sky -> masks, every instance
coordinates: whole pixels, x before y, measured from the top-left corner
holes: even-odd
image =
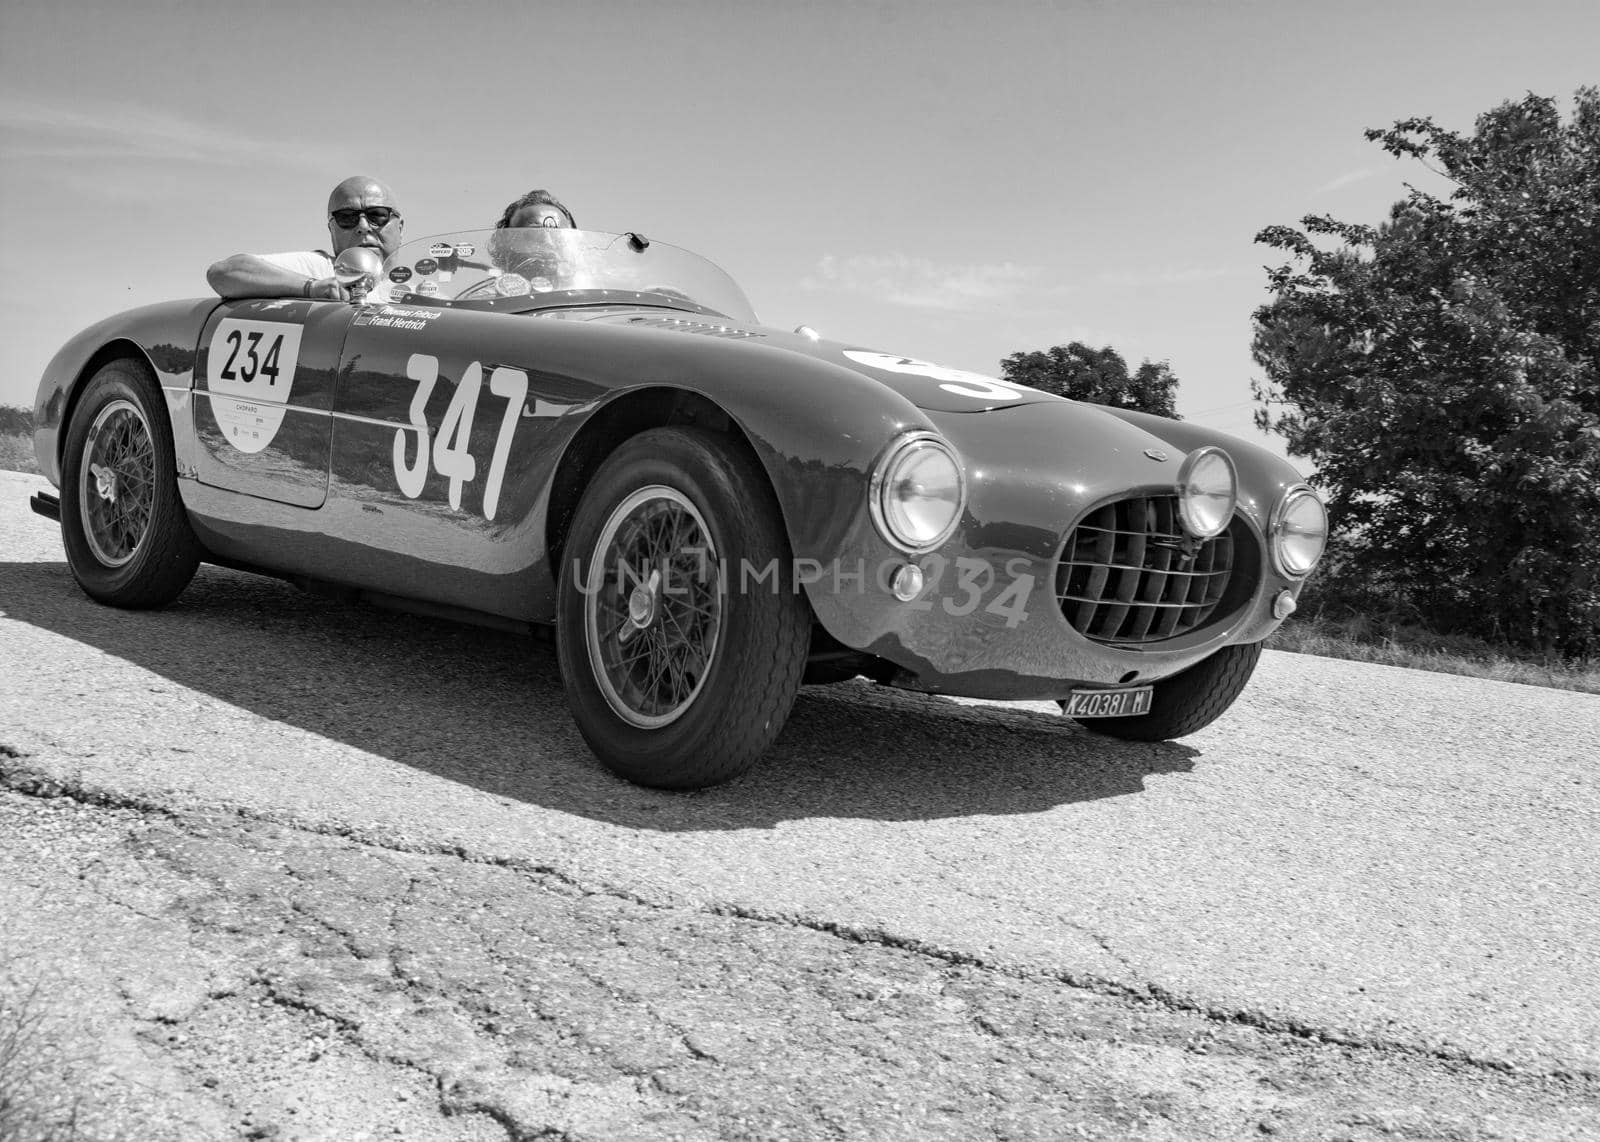
[[[123,308],[207,294],[205,266],[227,254],[325,246],[326,194],[345,175],[369,173],[394,187],[408,238],[492,226],[506,203],[535,186],[553,190],[586,229],[639,232],[708,257],[740,282],[763,322],[995,376],[1005,355],[1079,340],[1172,366],[1183,417],[1283,450],[1252,426],[1251,312],[1267,299],[1265,267],[1282,259],[1253,236],[1313,213],[1376,223],[1410,183],[1441,185],[1418,164],[1388,157],[1362,131],[1416,115],[1467,132],[1478,114],[1532,91],[1569,106],[1578,86],[1600,83],[1600,0],[1260,2],[666,0],[541,2],[301,0],[0,0],[0,250],[14,269],[0,276],[0,404],[29,406],[45,363],[72,333]]]

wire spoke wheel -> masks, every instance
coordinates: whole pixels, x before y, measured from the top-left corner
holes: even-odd
[[[584,627],[589,659],[601,691],[612,710],[629,725],[650,730],[670,724],[691,707],[701,691],[715,659],[725,606],[726,588],[712,536],[700,512],[681,491],[661,484],[639,488],[620,502],[604,523],[588,564]]]
[[[178,596],[190,580],[204,552],[189,523],[179,491],[171,426],[158,384],[146,364],[126,357],[106,362],[87,382],[63,429],[61,513],[62,538],[73,577],[89,596],[105,604],[133,608],[162,607]]]
[[[83,534],[97,560],[107,568],[120,568],[133,559],[148,532],[156,489],[155,453],[150,426],[142,410],[131,400],[117,399],[102,407],[89,429],[78,488]]]

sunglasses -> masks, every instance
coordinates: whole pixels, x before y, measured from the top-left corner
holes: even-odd
[[[364,209],[346,208],[332,211],[330,216],[337,226],[345,230],[355,229],[363,216],[371,228],[377,230],[383,228],[393,221],[400,218],[399,211],[386,207],[373,207]]]

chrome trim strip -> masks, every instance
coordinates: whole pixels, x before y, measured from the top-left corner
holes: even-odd
[[[290,404],[281,405],[288,411],[310,415],[327,417],[386,428],[395,428],[419,431],[418,426],[394,420],[385,420],[330,410]],[[240,399],[224,394],[217,394],[205,389],[185,390],[176,391],[189,392],[215,399]],[[280,404],[272,401],[254,401],[259,404]]]

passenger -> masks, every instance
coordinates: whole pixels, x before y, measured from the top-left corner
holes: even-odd
[[[533,293],[568,287],[571,268],[564,254],[566,243],[553,239],[548,242],[530,235],[519,239],[508,232],[523,229],[576,229],[574,217],[569,209],[546,190],[536,188],[509,204],[496,224],[496,230],[489,238],[488,253],[492,261],[505,272],[526,278]]]
[[[403,222],[392,192],[385,184],[367,176],[351,176],[334,187],[328,201],[328,229],[332,252],[316,250],[268,254],[237,254],[214,263],[207,270],[207,282],[221,296],[228,299],[292,297],[349,300],[351,293],[334,278],[333,259],[348,248],[369,247],[386,259],[400,246]],[[366,297],[371,303],[388,300],[388,282],[379,279]]]
[[[537,227],[554,228],[576,228],[575,220],[570,210],[545,189],[534,189],[508,205],[496,225],[496,229]]]

